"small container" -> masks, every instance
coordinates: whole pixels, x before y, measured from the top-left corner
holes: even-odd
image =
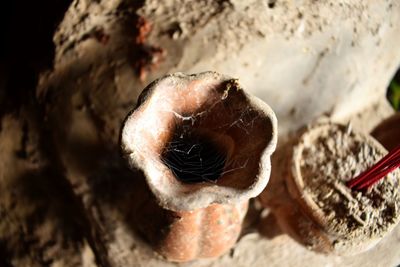
[[[245,92],[235,79],[213,72],[207,72],[194,75],[175,74],[166,76],[150,84],[141,94],[137,108],[129,115],[123,125],[121,143],[123,152],[131,167],[142,171],[152,196],[138,216],[143,220],[139,223],[141,232],[150,242],[156,251],[170,261],[181,262],[202,258],[218,257],[234,245],[240,233],[243,219],[246,213],[249,199],[260,194],[267,184],[270,176],[270,157],[275,149],[277,141],[277,121],[273,112],[267,104]]]
[[[289,234],[312,250],[340,255],[353,255],[367,250],[372,247],[396,226],[400,217],[399,171],[390,174],[366,191],[358,191],[352,190],[346,186],[346,182],[356,176],[382,158],[387,152],[377,141],[370,136],[353,130],[349,127],[331,122],[316,123],[309,127],[288,143],[280,152],[282,170],[277,172],[285,180],[286,189],[282,193],[291,195],[283,201],[276,201],[272,208],[281,227]],[[263,195],[264,203],[268,202]]]

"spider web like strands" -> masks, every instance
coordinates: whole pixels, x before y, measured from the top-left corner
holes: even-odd
[[[187,140],[187,138],[182,138],[182,140],[178,140],[172,141],[167,144],[165,152],[161,156],[161,161],[171,170],[175,177],[176,177],[183,182],[190,183],[205,182],[216,183],[219,178],[228,173],[238,170],[246,168],[249,160],[248,158],[240,162],[239,158],[235,160],[229,159],[228,160],[225,154],[217,149],[215,145],[208,141],[203,142],[200,140]],[[230,168],[224,170],[224,166],[230,166]]]
[[[246,168],[249,159],[245,159],[241,164],[238,159],[234,160],[228,159],[223,152],[218,150],[216,145],[207,140],[192,135],[194,122],[201,119],[201,117],[212,110],[222,100],[217,100],[212,104],[209,110],[190,115],[181,115],[174,111],[165,111],[171,112],[175,115],[176,123],[181,124],[181,128],[172,141],[167,144],[166,149],[161,156],[161,159],[164,163],[173,173],[179,180],[189,183],[204,182],[216,183],[217,179],[223,175],[241,169]],[[248,128],[254,127],[254,121],[259,117],[257,116],[246,121],[246,117],[251,115],[249,110],[244,110],[234,122],[223,125],[216,125],[215,129],[238,127],[243,130],[244,135],[250,135]],[[221,105],[224,109],[223,113],[231,114],[236,112],[225,105]],[[230,166],[231,168],[224,170],[224,166]]]
[[[171,170],[178,179],[184,182],[191,183],[206,181],[211,182],[215,182],[220,176],[223,170],[226,160],[226,156],[215,148],[212,143],[199,139],[192,139],[185,137],[173,141],[168,144],[166,152],[162,158],[164,162]]]
[[[216,105],[221,104],[223,109],[222,113],[228,114],[237,113],[233,108],[223,104],[224,99],[218,99],[211,104],[209,109],[193,114],[180,114],[173,110],[165,109],[164,112],[173,113],[176,121],[176,125],[181,125],[180,138],[185,140],[180,140],[175,137],[173,141],[169,142],[161,156],[161,160],[173,173],[177,178],[182,173],[185,182],[210,182],[215,183],[218,178],[227,173],[246,168],[248,163],[249,159],[238,159],[232,160],[232,158],[227,159],[225,154],[220,151],[217,151],[216,146],[207,141],[201,142],[195,138],[188,141],[187,137],[193,130],[193,125],[205,115],[210,112]],[[248,129],[252,128],[255,121],[259,116],[254,116],[254,114],[250,114],[251,110],[249,109],[241,112],[238,118],[233,123],[215,125],[215,128],[210,128],[210,130],[216,130],[220,133],[220,129],[224,128],[228,129],[233,127],[237,127],[241,129],[245,135],[250,135]],[[138,143],[134,143],[135,150],[140,153],[143,148],[138,146]],[[167,99],[163,99],[165,107],[172,107]],[[251,120],[246,120],[247,116],[252,116]],[[230,168],[224,170],[224,166],[230,166]]]
[[[207,182],[216,183],[218,178],[227,173],[246,167],[248,159],[242,164],[236,164],[237,162],[226,162],[227,159],[225,154],[218,150],[216,146],[207,140],[199,138],[182,137],[174,140],[169,143],[165,152],[162,157],[162,161],[166,164],[177,178],[183,182],[191,183],[202,182]],[[234,167],[224,171],[225,165]]]

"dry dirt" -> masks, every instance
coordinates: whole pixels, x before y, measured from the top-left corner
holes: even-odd
[[[333,125],[316,136],[311,136],[305,140],[300,163],[305,188],[305,193],[310,195],[312,199],[323,212],[327,223],[327,232],[337,235],[346,239],[364,241],[384,236],[394,223],[398,222],[399,212],[397,206],[400,200],[399,183],[399,173],[392,173],[365,192],[349,189],[345,183],[371,166],[386,154],[382,147],[374,146],[372,142],[367,143],[365,137],[353,131],[348,127],[337,125]]]

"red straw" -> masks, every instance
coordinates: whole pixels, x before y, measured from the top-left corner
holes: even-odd
[[[373,185],[384,177],[391,172],[400,167],[400,145],[390,152],[373,166],[356,177],[347,182],[347,185],[350,189],[361,190],[368,188]]]

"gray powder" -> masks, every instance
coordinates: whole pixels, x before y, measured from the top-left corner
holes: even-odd
[[[345,238],[363,240],[382,236],[398,221],[400,197],[399,190],[399,172],[391,173],[366,191],[351,190],[346,186],[346,182],[361,173],[384,156],[384,152],[370,142],[367,142],[365,137],[350,131],[343,126],[333,125],[315,139],[304,142],[304,148],[300,165],[305,187],[305,193],[309,194],[315,203],[320,207],[327,219],[327,231]]]

